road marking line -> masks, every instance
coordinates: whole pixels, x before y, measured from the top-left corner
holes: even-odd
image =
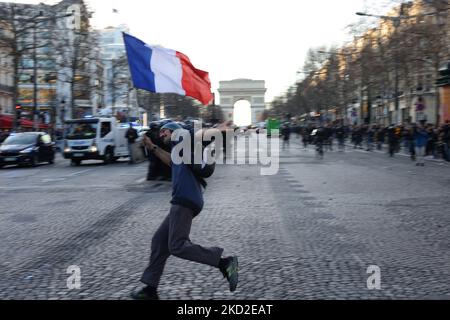
[[[16,178],[25,177],[26,175],[27,174],[22,174],[15,172],[11,172],[9,173],[5,173],[0,175],[0,177],[11,178]]]
[[[42,182],[44,183],[55,182],[59,182],[64,181],[67,179],[65,178],[55,178],[51,179],[51,178],[49,179],[43,179]]]
[[[86,187],[83,186],[79,187],[70,187],[66,185],[54,185],[52,186],[37,186],[15,187],[0,187],[1,192],[2,191],[11,191],[32,190],[46,189],[49,190],[59,190],[62,188],[67,188],[73,190],[75,190],[86,191]],[[96,190],[98,189],[113,190],[124,190],[124,187],[119,186],[101,185],[93,185],[88,187],[92,190],[98,191]]]
[[[80,175],[87,172],[94,170],[92,169],[89,169],[85,170],[73,173],[69,175],[67,175],[67,177],[71,177],[75,176]]]
[[[364,263],[358,255],[354,254],[352,254],[353,258],[359,263],[362,265],[364,264]]]

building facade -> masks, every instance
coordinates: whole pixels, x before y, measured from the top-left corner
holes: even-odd
[[[450,58],[448,46],[449,17],[447,8],[440,8],[439,2],[417,0],[401,4],[386,15],[392,17],[402,16],[404,18],[397,20],[381,19],[378,27],[367,32],[362,38],[367,40],[371,41],[371,48],[375,54],[385,56],[383,68],[377,72],[381,75],[376,77],[374,82],[380,84],[372,87],[372,91],[363,91],[361,97],[360,112],[363,120],[369,106],[371,109],[369,122],[385,125],[400,123],[415,123],[422,121],[436,124],[441,120],[439,112],[440,106],[439,92],[436,83],[439,76],[439,69],[443,62]],[[383,76],[390,85],[383,87]]]
[[[13,76],[14,72],[12,64],[12,58],[10,52],[11,51],[8,47],[6,43],[0,43],[0,114],[13,114],[14,110],[13,101]],[[2,37],[9,38],[12,36],[10,26],[5,22],[0,21],[0,33],[2,33]]]
[[[325,61],[317,70],[303,70],[309,75],[294,85],[295,93],[290,99],[286,94],[289,103],[279,103],[279,109],[283,106],[287,107],[294,105],[299,112],[313,111],[322,113],[336,110],[337,120],[350,124],[374,124],[387,125],[403,123],[415,123],[423,121],[433,124],[438,124],[450,119],[444,119],[440,113],[441,103],[437,83],[440,68],[450,59],[449,33],[450,29],[450,15],[447,1],[414,0],[397,5],[389,12],[380,17],[375,27],[368,29],[340,48],[331,52],[316,52],[320,55],[326,54]],[[367,19],[373,19],[373,14],[361,14],[368,15]]]
[[[129,32],[129,27],[123,24],[116,27],[110,27],[97,31],[99,39],[100,53],[101,58],[104,64],[104,81],[103,81],[105,96],[105,107],[111,109],[113,113],[120,113],[132,118],[140,118],[140,112],[137,103],[137,94],[132,85],[126,56],[126,52],[122,32]]]
[[[14,24],[14,39],[10,44],[10,57],[13,61],[13,73],[16,78],[12,85],[17,94],[16,103],[21,106],[22,117],[34,119],[56,126],[61,126],[65,119],[91,114],[95,105],[100,104],[98,92],[92,92],[96,82],[95,78],[97,73],[92,62],[95,57],[91,50],[96,47],[95,38],[91,32],[89,23],[90,13],[83,0],[64,0],[54,5],[38,4],[0,3],[1,19],[6,23]]]

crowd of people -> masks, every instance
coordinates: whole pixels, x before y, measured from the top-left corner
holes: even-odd
[[[344,150],[346,144],[351,144],[354,149],[364,149],[370,152],[374,150],[386,150],[391,157],[393,157],[402,150],[409,154],[414,161],[418,161],[419,165],[424,165],[423,158],[428,156],[437,159],[441,159],[450,162],[450,124],[448,120],[446,123],[440,126],[424,123],[386,126],[376,125],[359,125],[349,126],[328,124],[324,125],[293,126],[284,124],[281,130],[281,134],[284,140],[289,139],[289,135],[283,132],[297,133],[298,137],[301,137],[305,148],[310,144],[316,144],[317,137],[319,136],[325,147],[332,150],[334,140],[337,140],[340,152]]]
[[[340,124],[308,125],[298,125],[287,122],[283,123],[280,128],[280,133],[282,141],[282,149],[288,148],[292,134],[296,134],[302,141],[304,148],[310,145],[323,145],[325,150],[332,150],[336,141],[339,151],[344,151],[346,146],[350,144],[356,149],[364,149],[370,152],[375,150],[386,151],[392,157],[402,151],[408,153],[412,159],[423,165],[423,157],[431,157],[435,159],[440,159],[450,162],[450,122],[446,121],[443,125],[438,126],[427,123],[393,125],[389,126],[375,125],[344,125]],[[148,180],[170,180],[170,172],[154,159],[149,159]],[[151,122],[149,132],[157,144],[159,143],[157,136],[161,127],[166,124],[167,121]],[[10,130],[0,130],[0,144],[10,135]],[[225,136],[226,128],[233,128],[232,123],[228,122],[220,125]],[[195,124],[190,122],[181,122],[183,127],[189,128]],[[62,133],[56,132],[57,138],[62,139]],[[227,153],[228,146],[224,144],[223,151]],[[136,137],[130,139],[136,140]]]

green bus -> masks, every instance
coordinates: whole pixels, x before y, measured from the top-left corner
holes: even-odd
[[[280,130],[280,121],[276,119],[269,119],[267,120],[267,124],[266,131],[267,129],[267,134],[269,137],[272,136],[272,130]]]

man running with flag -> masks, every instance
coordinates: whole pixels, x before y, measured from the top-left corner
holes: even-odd
[[[183,162],[179,164],[172,160],[177,157],[175,149],[170,153],[160,148],[149,137],[144,136],[144,143],[149,150],[164,163],[172,168],[172,196],[170,213],[162,223],[152,238],[150,261],[140,280],[147,286],[140,290],[132,293],[131,297],[136,300],[158,300],[159,296],[157,290],[167,259],[172,255],[182,259],[207,265],[218,269],[229,282],[230,291],[234,292],[237,288],[238,282],[238,260],[237,256],[227,257],[222,257],[224,249],[217,247],[205,247],[192,243],[189,236],[193,219],[199,215],[204,205],[202,186],[189,165]],[[194,97],[206,105],[212,100],[208,73],[194,68],[187,57],[179,52],[159,47],[152,47],[129,35],[124,35],[130,69],[135,87],[155,92],[173,92]],[[161,128],[160,137],[165,144],[174,146],[183,141],[172,138],[184,136],[177,134],[183,130],[178,124],[171,122]],[[203,129],[196,134],[203,135]]]

